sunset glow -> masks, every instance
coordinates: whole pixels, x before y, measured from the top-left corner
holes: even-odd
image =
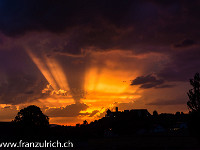
[[[76,4],[67,1],[62,3],[55,1],[36,2],[19,5],[12,5],[5,1],[0,7],[1,14],[0,33],[0,106],[0,121],[13,120],[19,110],[29,105],[34,105],[39,106],[44,113],[51,118],[49,123],[69,125],[74,125],[80,123],[84,120],[90,122],[104,117],[107,109],[115,110],[113,109],[118,106],[120,111],[128,109],[147,109],[151,114],[155,109],[159,112],[174,113],[177,111],[184,112],[188,112],[187,105],[187,92],[190,87],[188,80],[200,69],[199,36],[196,30],[199,30],[199,18],[195,15],[199,10],[193,8],[193,3],[189,5],[185,2],[178,2],[142,1],[135,2],[127,1],[114,1],[110,2],[100,1],[91,1],[91,6],[82,1]],[[190,21],[190,26],[186,25]]]

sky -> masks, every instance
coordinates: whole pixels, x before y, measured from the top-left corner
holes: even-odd
[[[74,125],[77,123],[82,123],[84,119],[90,122],[102,118],[105,114],[107,109],[115,110],[113,109],[118,106],[120,111],[128,109],[147,109],[151,113],[156,110],[160,113],[174,113],[178,111],[188,113],[187,102],[188,101],[187,92],[191,87],[188,80],[193,77],[196,72],[200,72],[200,33],[199,29],[200,25],[200,1],[196,0],[122,0],[72,0],[0,0],[0,121],[9,121],[13,120],[19,110],[30,105],[35,105],[40,107],[44,114],[49,115],[51,124]]]

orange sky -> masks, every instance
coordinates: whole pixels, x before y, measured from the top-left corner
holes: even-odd
[[[47,0],[37,1],[33,0],[25,1],[3,1],[0,6],[0,109],[0,121],[9,121],[13,120],[19,110],[30,105],[36,105],[40,107],[44,114],[48,115],[51,123],[67,125],[74,125],[77,123],[82,123],[84,119],[89,122],[104,117],[107,109],[113,110],[117,106],[120,111],[128,109],[147,109],[151,113],[156,110],[160,113],[188,112],[187,103],[188,99],[187,92],[191,88],[189,81],[200,68],[200,45],[199,26],[200,2],[198,1],[142,1],[124,1],[120,0],[98,1],[51,1]]]
[[[156,53],[151,53],[144,55],[135,55],[128,51],[115,50],[106,52],[93,52],[89,51],[81,57],[71,59],[72,63],[76,62],[76,65],[87,63],[87,68],[84,76],[83,89],[71,89],[69,88],[68,79],[64,71],[64,68],[59,63],[58,56],[49,58],[44,55],[37,56],[31,49],[27,49],[29,56],[49,83],[45,89],[40,92],[45,94],[45,96],[29,103],[29,102],[17,105],[14,107],[11,105],[1,105],[1,110],[8,118],[4,117],[3,121],[8,121],[15,116],[19,109],[32,104],[39,106],[45,114],[50,115],[50,123],[66,125],[74,125],[77,123],[82,123],[84,119],[90,122],[105,116],[105,112],[108,108],[112,109],[118,105],[119,110],[139,108],[146,108],[151,112],[156,109],[159,112],[169,112],[182,111],[187,112],[186,104],[184,105],[162,105],[160,106],[148,104],[160,99],[173,99],[185,93],[179,92],[181,93],[174,92],[174,96],[171,92],[177,88],[171,89],[148,89],[148,90],[139,88],[139,85],[131,86],[130,84],[132,80],[141,75],[149,72],[149,68],[152,68],[152,73],[157,70],[162,69],[160,65],[154,65],[164,59],[168,60],[168,58]],[[83,108],[79,108],[76,113],[70,110],[65,109],[66,105],[68,107],[77,103],[83,103],[85,107]],[[75,94],[80,98],[78,102],[73,98],[74,94],[70,90],[75,90]],[[84,57],[87,57],[87,62],[83,62],[85,61]],[[59,112],[63,113],[61,117]],[[158,91],[160,91],[160,95],[158,95]],[[169,92],[171,96],[167,96]],[[52,118],[52,112],[54,113]],[[68,112],[71,116],[67,114]]]

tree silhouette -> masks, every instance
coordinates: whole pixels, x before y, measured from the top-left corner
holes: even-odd
[[[31,105],[25,108],[20,110],[17,115],[13,121],[13,122],[22,127],[47,127],[49,124],[49,120],[48,116],[44,115],[40,109],[40,108],[34,105]]]
[[[187,92],[189,99],[189,101],[187,103],[188,108],[193,112],[200,112],[200,77],[199,73],[196,73],[193,79],[190,79],[190,83],[193,87],[194,88],[190,89],[188,93]]]
[[[190,111],[190,114],[188,125],[190,132],[200,140],[200,121],[199,123],[200,115],[200,77],[199,73],[197,73],[195,74],[193,79],[190,79],[190,84],[194,87],[188,91],[190,92],[186,93],[188,94],[189,100],[187,103],[187,105]]]

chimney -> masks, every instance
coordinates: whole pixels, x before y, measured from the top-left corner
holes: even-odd
[[[116,112],[118,112],[118,107],[116,107]]]

